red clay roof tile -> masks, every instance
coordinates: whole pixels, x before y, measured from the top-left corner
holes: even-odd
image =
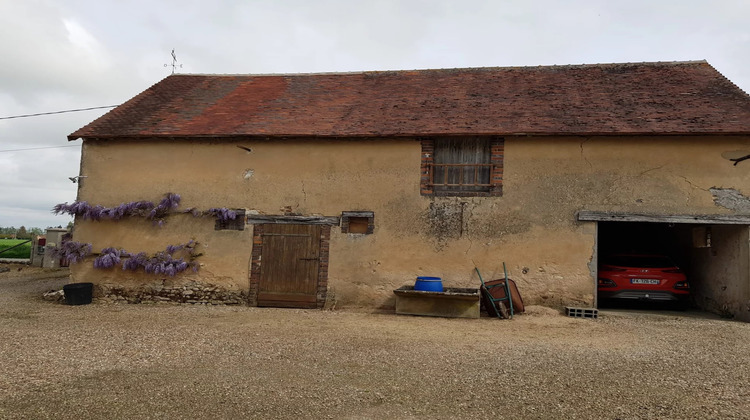
[[[673,63],[641,63],[556,66],[284,75],[172,75],[67,137],[71,140],[80,138],[211,137],[256,136],[283,137],[313,136],[356,137],[389,136],[461,135],[469,134],[502,135],[750,134],[750,97],[704,61]]]

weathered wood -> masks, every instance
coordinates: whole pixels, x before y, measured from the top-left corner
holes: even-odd
[[[316,296],[314,295],[293,294],[275,293],[259,293],[258,298],[260,301],[291,302],[299,302],[316,303]]]
[[[663,215],[632,213],[589,211],[579,211],[576,216],[578,221],[600,221],[623,222],[643,222],[666,223],[703,224],[729,224],[750,225],[750,215]]]
[[[372,211],[344,211],[343,214],[348,217],[374,217],[374,212]]]
[[[313,224],[268,224],[263,227],[263,242],[261,254],[262,263],[258,288],[258,306],[308,307],[316,304],[318,285],[318,274],[320,251],[321,226]]]
[[[259,308],[260,307],[289,308],[302,309],[317,309],[317,303],[315,302],[310,303],[308,302],[282,301],[264,301],[258,303]]]
[[[396,296],[396,314],[447,317],[470,318],[480,318],[480,297],[478,289],[452,288],[446,288],[444,292],[415,291],[412,286],[404,286],[393,291]]]
[[[339,225],[340,221],[338,216],[307,216],[285,215],[257,215],[249,214],[247,217],[247,224],[265,224],[269,223],[278,224],[300,224],[323,225]]]

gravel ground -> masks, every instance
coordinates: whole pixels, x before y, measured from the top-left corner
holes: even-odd
[[[490,318],[475,320],[414,317],[350,310],[330,311],[176,305],[97,304],[81,306],[67,306],[40,300],[41,292],[66,284],[66,272],[14,267],[11,272],[0,274],[0,418],[75,419],[258,418],[428,419],[455,418],[589,418],[593,419],[750,418],[750,325],[691,314],[606,312],[597,320],[567,318],[550,309],[536,306],[509,322]]]

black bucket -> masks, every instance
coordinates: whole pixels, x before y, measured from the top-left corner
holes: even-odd
[[[81,305],[90,304],[92,301],[93,287],[93,283],[72,283],[63,286],[63,288],[66,304],[71,305]]]

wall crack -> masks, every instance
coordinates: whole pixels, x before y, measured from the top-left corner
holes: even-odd
[[[668,164],[663,164],[663,165],[649,169],[646,170],[640,173],[639,176],[642,176],[649,172],[657,170],[664,168]]]
[[[683,179],[686,182],[692,187],[703,191],[709,192],[709,189],[703,188],[691,182],[687,177],[683,176],[680,175],[679,177]]]
[[[302,179],[301,184],[301,190],[303,197],[303,201],[305,204],[307,199],[306,192],[304,182]],[[298,202],[297,208],[299,208],[299,204]]]
[[[473,218],[473,213],[474,207],[473,205],[469,207],[469,212],[468,216],[465,220],[466,225],[466,229],[464,230],[468,231],[469,229],[469,223]],[[466,234],[466,238],[469,242],[469,246],[465,252],[465,255],[469,255],[468,254],[473,245],[473,242],[471,238],[471,234],[467,235]],[[468,203],[466,202],[462,202],[461,205],[462,205],[462,209],[465,208]],[[463,209],[462,212],[463,214]]]
[[[590,139],[591,138],[587,137],[583,139],[580,144],[580,150],[581,158],[590,166],[588,167],[593,167],[593,166],[587,158],[585,157],[584,152],[584,145],[586,142],[590,140]]]

